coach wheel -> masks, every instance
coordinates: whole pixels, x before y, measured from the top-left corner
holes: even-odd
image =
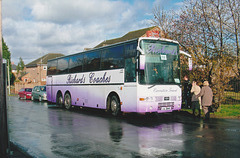
[[[118,99],[114,94],[111,98],[110,104],[110,108],[113,116],[115,116],[119,115],[120,111],[121,111],[120,108],[120,103]]]
[[[57,99],[57,103],[55,103],[61,107],[63,106],[63,99],[62,95],[58,95]]]
[[[64,100],[64,104],[65,108],[69,110],[70,108],[71,110],[71,97],[69,93],[65,94]]]

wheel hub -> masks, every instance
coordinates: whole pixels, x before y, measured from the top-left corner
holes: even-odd
[[[111,103],[111,109],[112,111],[116,111],[117,107],[117,105],[116,101],[113,100]]]

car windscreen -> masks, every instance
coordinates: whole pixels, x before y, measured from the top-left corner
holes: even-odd
[[[30,89],[25,89],[26,92],[32,92],[32,89],[28,88]]]
[[[46,86],[41,86],[40,89],[42,91],[46,91]]]

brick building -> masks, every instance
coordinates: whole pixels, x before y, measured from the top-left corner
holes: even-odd
[[[53,53],[49,53],[31,62],[25,66],[26,68],[25,70],[27,74],[26,75],[22,77],[22,81],[24,81],[30,83],[39,83],[39,85],[44,85],[46,84],[47,66],[47,62],[48,60],[63,56],[64,56],[63,54]]]
[[[24,71],[26,72],[25,75],[21,76],[21,81],[19,82],[15,82],[15,93],[17,93],[21,88],[26,87],[32,88],[37,85],[44,85],[46,84],[47,66],[47,62],[48,60],[63,56],[64,56],[63,54],[55,53],[49,53],[33,61],[26,65]]]

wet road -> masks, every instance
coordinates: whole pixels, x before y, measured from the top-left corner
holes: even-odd
[[[142,157],[228,157],[239,157],[240,153],[240,120],[213,119],[208,122],[198,119],[185,116],[166,114],[153,117],[133,115],[126,115],[119,118],[115,118],[107,114],[103,111],[95,110],[85,110],[77,109],[70,111],[64,109],[56,108],[55,105],[50,105],[46,102],[42,103],[23,100],[20,100],[16,97],[8,97],[8,111],[9,133],[11,141],[19,146],[24,150],[34,157],[42,158],[81,157],[127,158]]]

